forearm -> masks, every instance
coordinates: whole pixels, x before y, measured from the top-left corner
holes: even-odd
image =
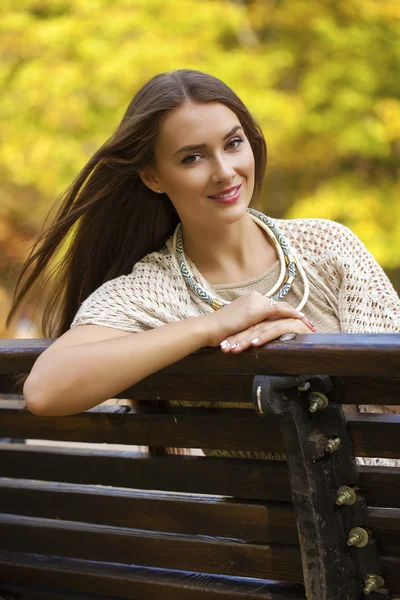
[[[69,346],[39,356],[24,386],[24,394],[29,410],[40,415],[55,416],[75,414],[87,410],[112,397],[153,373],[177,361],[207,344],[207,337],[202,318],[192,318],[173,323],[148,331],[100,341]]]

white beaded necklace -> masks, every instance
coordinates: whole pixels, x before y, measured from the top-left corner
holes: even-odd
[[[280,264],[280,274],[278,280],[275,285],[264,295],[277,301],[283,300],[291,288],[298,268],[304,286],[304,290],[302,300],[296,309],[301,310],[306,303],[309,295],[309,286],[307,278],[303,268],[292,250],[288,241],[279,231],[274,221],[262,213],[251,208],[247,208],[248,212],[250,216],[268,235],[277,254]],[[182,225],[180,222],[174,231],[172,243],[175,254],[182,274],[188,287],[198,296],[208,303],[215,311],[229,304],[229,302],[212,295],[205,290],[195,279],[186,262],[184,253]]]

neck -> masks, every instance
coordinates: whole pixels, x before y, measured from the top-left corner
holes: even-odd
[[[266,233],[252,220],[247,212],[240,221],[214,229],[207,226],[207,228],[184,226],[183,234],[184,248],[185,253],[205,278],[212,284],[232,283],[252,278],[262,273],[277,261],[277,257]]]

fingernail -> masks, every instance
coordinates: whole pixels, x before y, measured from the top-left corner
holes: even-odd
[[[317,331],[313,323],[308,319],[307,319],[311,327],[311,330],[315,333]]]
[[[303,312],[299,311],[298,310],[298,314],[302,317],[305,317],[305,314]]]
[[[222,349],[224,350],[230,347],[230,345],[228,341],[224,340],[224,341],[220,343],[221,350]]]
[[[231,345],[230,350],[231,350],[235,349],[239,347],[239,343],[234,343],[236,344]]]
[[[256,338],[252,340],[251,343],[254,344],[258,343],[260,341],[259,338]]]

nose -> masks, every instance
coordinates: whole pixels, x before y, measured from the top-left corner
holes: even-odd
[[[211,180],[213,184],[217,184],[223,182],[231,182],[235,175],[235,171],[231,162],[228,157],[217,157],[213,164],[213,171],[211,176]]]

